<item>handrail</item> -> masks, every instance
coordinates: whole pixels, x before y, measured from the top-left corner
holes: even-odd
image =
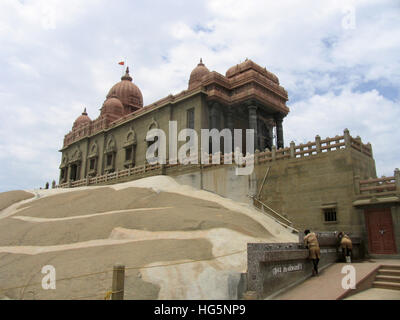
[[[247,196],[254,200],[255,200],[261,204],[261,205],[269,210],[279,217],[281,219],[287,222],[289,224],[283,223],[285,222],[280,221],[271,215],[262,210],[262,212],[272,218],[277,222],[286,228],[288,228],[297,233],[300,231],[293,227],[291,226],[292,222],[286,218],[284,217],[274,210],[258,199],[254,196],[249,195]]]

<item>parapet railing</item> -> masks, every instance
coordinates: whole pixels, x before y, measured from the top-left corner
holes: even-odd
[[[321,137],[317,135],[314,142],[309,142],[305,144],[296,145],[292,140],[289,147],[278,149],[274,146],[272,147],[271,151],[267,149],[264,152],[256,153],[255,157],[255,161],[259,163],[283,159],[300,158],[327,152],[348,148],[352,148],[372,158],[372,148],[371,143],[363,144],[360,137],[353,138],[350,134],[348,129],[345,129],[343,136],[336,136],[332,138],[321,139]]]
[[[363,144],[360,137],[353,138],[350,134],[348,129],[345,129],[343,135],[330,138],[322,139],[317,134],[315,141],[297,145],[292,141],[289,147],[277,149],[276,146],[272,146],[271,150],[267,149],[263,151],[256,150],[254,156],[254,160],[246,160],[246,165],[253,161],[255,164],[280,160],[302,158],[344,149],[353,149],[369,157],[372,157],[372,148],[370,143]],[[185,164],[172,162],[167,159],[167,163],[163,165],[159,164],[146,164],[123,170],[92,177],[88,177],[80,180],[62,183],[55,187],[61,188],[68,187],[76,187],[104,183],[108,181],[115,180],[129,176],[139,176],[149,172],[160,172],[166,168],[187,166]],[[205,168],[218,165],[223,164],[225,160],[230,159],[234,163],[234,157],[232,153],[228,154],[217,153],[205,155],[209,157],[209,164],[196,165]],[[195,155],[192,159],[197,159]]]
[[[400,172],[397,167],[394,171],[394,175],[387,177],[383,176],[379,178],[374,178],[362,180],[359,180],[359,177],[355,177],[356,181],[356,189],[357,187],[356,193],[360,196],[379,196],[391,194],[400,192]]]
[[[75,181],[71,181],[60,184],[56,187],[60,188],[73,187],[78,187],[96,184],[104,183],[109,181],[116,180],[129,176],[139,175],[157,170],[161,170],[164,166],[159,164],[144,164],[144,165],[132,167],[124,170],[107,173],[103,175],[93,177],[89,177]]]

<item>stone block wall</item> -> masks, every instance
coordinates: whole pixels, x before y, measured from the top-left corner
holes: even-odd
[[[303,236],[299,235],[299,243],[248,243],[247,250],[248,267],[247,274],[247,291],[256,291],[258,299],[263,299],[276,293],[281,290],[305,280],[312,275],[312,262],[308,258],[309,252],[301,242]],[[318,238],[320,243],[321,257],[319,264],[320,269],[333,263],[340,259],[340,252],[338,249],[336,235],[331,232],[318,232]],[[362,259],[362,253],[360,249],[361,238],[353,238],[354,259]]]
[[[281,161],[270,162],[257,165],[255,169],[258,190],[262,183],[266,171],[269,166],[270,170],[260,195],[260,200],[291,221],[297,229],[342,230],[348,232],[357,232],[361,233],[364,227],[360,218],[352,204],[355,194],[354,175],[370,176],[375,174],[375,164],[373,158],[367,156],[349,148],[330,152],[326,152],[306,157],[302,159],[288,159]],[[323,207],[336,208],[337,222],[325,222]]]

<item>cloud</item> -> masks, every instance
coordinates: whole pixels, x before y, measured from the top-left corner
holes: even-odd
[[[186,89],[190,73],[201,57],[208,68],[224,74],[228,68],[248,58],[274,72],[288,91],[291,113],[285,121],[286,139],[313,139],[315,134],[339,135],[345,127],[373,144],[378,171],[386,174],[398,165],[400,151],[395,148],[389,155],[383,153],[397,141],[395,137],[400,83],[399,61],[400,41],[399,3],[394,0],[328,1],[261,1],[213,0],[197,2],[179,0],[135,2],[124,0],[113,1],[97,0],[80,1],[44,0],[3,0],[0,4],[0,63],[2,70],[0,77],[0,105],[2,117],[0,128],[0,191],[12,188],[28,188],[44,184],[48,180],[57,179],[60,154],[56,151],[61,147],[64,136],[85,107],[92,119],[96,117],[108,91],[120,78],[124,70],[117,63],[126,57],[135,82],[142,91],[146,105],[170,94]],[[348,7],[355,9],[355,28],[343,28],[343,21],[349,13]],[[391,135],[386,128],[393,130]]]

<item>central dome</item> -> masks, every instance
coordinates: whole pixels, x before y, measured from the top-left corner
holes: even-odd
[[[132,82],[132,78],[129,74],[129,67],[127,67],[125,75],[121,77],[121,81],[114,85],[109,91],[106,97],[108,99],[114,97],[118,98],[121,101],[125,108],[125,112],[129,113],[143,107],[143,97],[141,92],[139,88]]]

